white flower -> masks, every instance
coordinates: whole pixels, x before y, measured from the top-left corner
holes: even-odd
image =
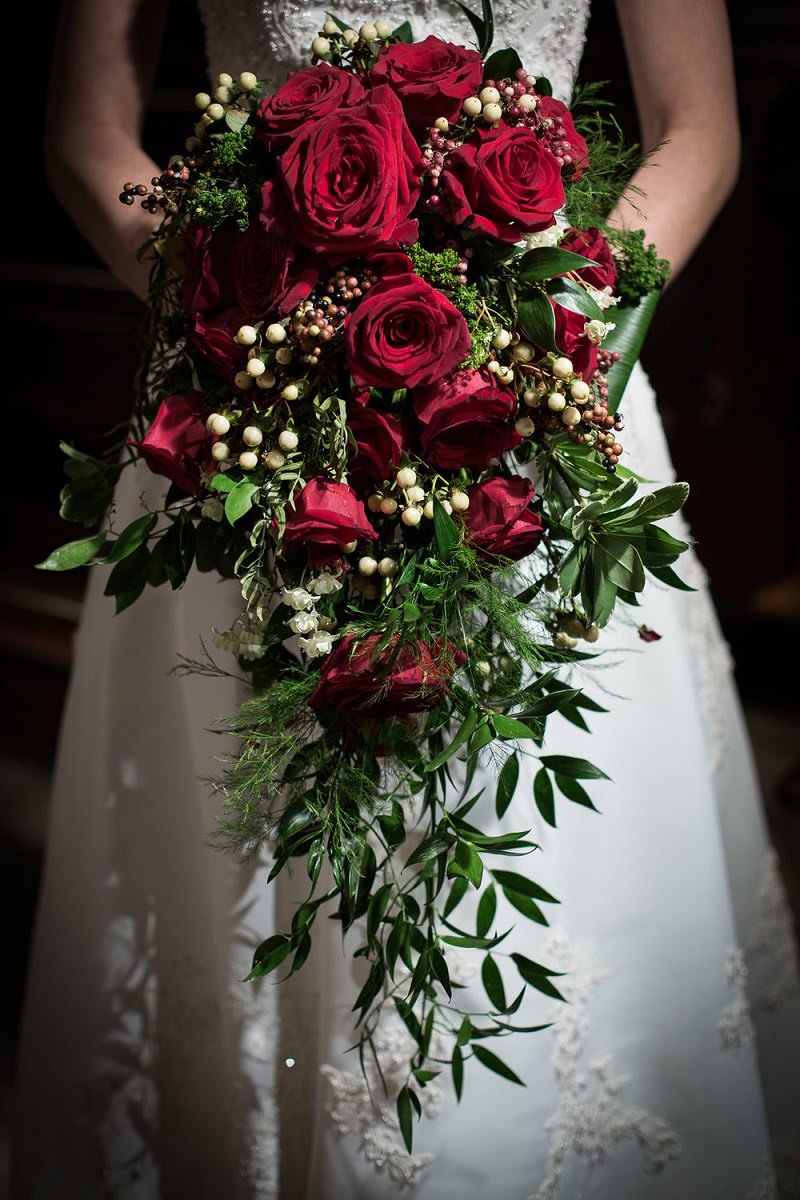
[[[332,649],[334,638],[331,633],[322,631],[317,631],[307,638],[299,638],[299,645],[302,651],[310,658],[320,657],[329,654]]]
[[[303,588],[284,589],[281,598],[283,603],[297,611],[300,611],[307,608],[315,602],[317,598]]]
[[[616,327],[614,323],[608,323],[597,320],[592,320],[584,324],[583,331],[590,341],[598,346],[606,336],[611,331]]]
[[[597,289],[589,285],[584,285],[589,296],[593,299],[600,309],[604,311],[609,307],[619,304],[621,298],[613,295],[610,285],[606,285],[603,289]]]
[[[298,611],[296,615],[289,620],[288,624],[294,633],[306,635],[314,632],[317,628],[318,623],[316,613],[307,611]]]
[[[201,516],[212,520],[219,523],[223,519],[224,513],[224,503],[217,497],[210,497],[204,501],[201,507]]]
[[[213,641],[218,648],[223,649],[249,661],[260,659],[267,650],[262,644],[265,622],[252,614],[244,613],[237,619],[229,630],[222,631],[212,627]]]
[[[339,590],[342,586],[341,582],[328,572],[324,572],[315,579],[310,582],[309,586],[310,590],[317,596],[330,594]]]
[[[556,213],[555,225],[527,236],[524,240],[525,247],[529,250],[541,247],[557,246],[561,241],[568,224],[562,213]]]

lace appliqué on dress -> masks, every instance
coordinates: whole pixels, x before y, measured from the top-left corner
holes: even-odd
[[[224,70],[236,74],[247,68],[277,84],[284,82],[287,71],[308,64],[311,42],[321,28],[328,8],[308,0],[252,0],[233,5],[226,0],[197,0],[205,28],[210,71],[212,75]],[[497,0],[495,6],[496,48],[513,43],[529,70],[549,77],[555,94],[567,100],[581,58],[590,0]],[[418,39],[430,34],[461,44],[472,44],[476,35],[453,0],[383,0],[378,6],[366,0],[345,0],[329,7],[356,27],[380,14],[399,24],[409,18]]]
[[[680,1139],[669,1123],[643,1109],[624,1106],[619,1097],[629,1078],[615,1073],[613,1056],[607,1054],[590,1063],[584,1063],[589,1031],[589,1001],[595,989],[610,973],[596,964],[593,946],[589,941],[572,942],[563,930],[553,930],[545,948],[546,959],[565,973],[562,989],[569,1003],[557,1007],[552,1014],[554,1044],[551,1060],[559,1093],[559,1106],[544,1126],[551,1134],[546,1178],[528,1200],[568,1200],[560,1188],[568,1156],[575,1155],[590,1167],[606,1162],[614,1146],[624,1138],[637,1139],[645,1159],[645,1169],[652,1173],[660,1170],[680,1154]]]

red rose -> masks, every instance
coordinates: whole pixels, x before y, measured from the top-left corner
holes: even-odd
[[[538,116],[548,122],[545,137],[554,154],[563,161],[563,173],[574,180],[580,179],[583,173],[589,166],[588,148],[585,139],[577,132],[569,109],[563,102],[552,97],[543,96],[538,98],[537,110]]]
[[[554,214],[565,203],[559,165],[553,154],[531,128],[500,126],[486,132],[473,134],[469,140],[448,156],[441,182],[452,203],[451,217],[457,224],[466,223],[469,229],[507,243],[517,242],[525,234],[546,228],[554,224]]]
[[[191,224],[182,238],[182,247],[185,272],[181,286],[184,309],[193,317],[203,314],[216,313],[232,306],[235,302],[233,271],[239,234],[229,224],[213,233],[208,227],[197,224]]]
[[[423,42],[410,44],[400,43],[383,47],[370,73],[374,81],[388,84],[401,100],[406,119],[413,133],[418,137],[430,128],[433,121],[440,117],[455,121],[460,116],[463,100],[479,91],[483,72],[482,59],[479,53],[429,35]]]
[[[484,555],[503,557],[517,561],[533,552],[542,537],[543,525],[540,516],[531,510],[530,503],[536,494],[533,484],[526,478],[517,476],[512,478],[496,477],[477,484],[468,489],[470,504],[464,515],[469,543]]]
[[[608,240],[598,229],[591,227],[586,231],[570,229],[558,247],[592,259],[597,266],[578,269],[577,274],[591,286],[598,290],[602,290],[606,287],[614,288],[617,281],[617,273],[616,264]]]
[[[347,425],[356,442],[356,449],[352,450],[348,470],[348,480],[358,494],[363,495],[372,492],[391,476],[392,471],[399,463],[407,440],[403,425],[397,417],[372,408],[355,405],[348,410]]]
[[[597,366],[598,356],[598,346],[587,337],[583,331],[588,318],[565,308],[555,303],[555,344],[572,361],[574,372],[583,377],[586,381],[590,381]]]
[[[317,544],[341,546],[358,539],[375,540],[375,533],[363,504],[350,486],[320,477],[310,479],[294,502],[294,507],[287,507],[284,540],[287,546],[295,546],[300,543],[309,542]]]
[[[129,444],[135,447],[152,472],[166,477],[189,494],[200,495],[207,491],[202,482],[202,468],[214,465],[210,455],[212,439],[205,426],[204,415],[207,410],[205,398],[201,393],[192,392],[168,397],[162,402],[150,427],[140,442],[130,440]]]
[[[472,344],[465,318],[444,295],[414,273],[387,278],[370,289],[346,321],[346,353],[347,365],[357,382],[392,389],[429,384],[454,370],[463,360]]]
[[[260,214],[251,220],[246,232],[239,237],[234,263],[233,277],[237,302],[249,322],[266,319],[270,314],[283,316],[308,296],[318,278],[318,265],[303,248],[295,246],[278,235],[268,231]]]
[[[234,377],[245,365],[246,353],[234,339],[234,335],[245,322],[245,314],[240,308],[231,308],[212,317],[198,316],[191,338],[201,351],[218,369],[230,387],[235,387]]]
[[[519,444],[521,439],[509,423],[516,410],[516,398],[511,388],[498,386],[490,372],[463,370],[440,383],[415,392],[412,406],[421,424],[420,441],[424,457],[433,464],[442,468],[455,469],[465,466],[485,467],[493,457]]]
[[[313,709],[383,718],[413,713],[434,707],[447,696],[452,675],[466,660],[466,654],[451,645],[418,643],[413,646],[406,643],[398,650],[392,642],[376,655],[376,650],[382,639],[381,635],[373,634],[356,643],[352,634],[343,637],[322,666],[319,683],[307,702]]]
[[[365,97],[365,88],[358,77],[333,65],[324,63],[316,66],[307,67],[290,74],[286,82],[274,95],[263,100],[255,117],[256,134],[272,151],[279,152],[287,146],[296,135],[310,123],[336,110],[349,108]]]
[[[264,214],[268,227],[319,253],[326,253],[338,262],[383,243],[416,242],[418,234],[417,223],[409,218],[420,192],[421,154],[406,124],[399,101],[387,86],[379,86],[355,107],[331,112],[302,131],[278,160],[278,177],[265,183],[262,192]]]

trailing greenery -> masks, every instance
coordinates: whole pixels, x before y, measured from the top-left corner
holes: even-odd
[[[624,302],[634,304],[649,293],[661,289],[670,277],[670,266],[667,260],[659,257],[655,245],[651,243],[645,245],[645,230],[607,229],[606,235],[614,250],[614,256],[618,272],[616,290]]]

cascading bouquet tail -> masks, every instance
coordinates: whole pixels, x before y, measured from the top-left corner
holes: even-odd
[[[509,931],[496,925],[500,893],[518,917],[546,926],[545,907],[555,900],[526,873],[497,865],[536,850],[530,832],[504,828],[525,755],[539,760],[532,795],[540,819],[554,826],[556,796],[592,808],[584,783],[606,777],[586,759],[545,753],[545,721],[557,712],[582,730],[597,705],[575,679],[613,613],[637,604],[647,576],[683,587],[672,566],[686,546],[659,526],[687,497],[682,483],[639,494],[639,479],[623,465],[619,397],[667,268],[640,234],[611,231],[604,222],[638,160],[588,89],[572,111],[508,49],[489,54],[493,22],[488,2],[480,16],[469,12],[479,47],[465,48],[378,21],[357,31],[331,16],[312,45],[312,62],[272,93],[252,73],[219,76],[214,94],[195,97],[201,115],[186,148],[151,185],[125,184],[120,198],[162,219],[151,243],[152,286],[137,406],[124,454],[96,460],[69,446],[63,514],[90,525],[103,518],[120,471],[140,461],[171,482],[163,504],[119,530],[104,519],[99,532],[61,547],[41,566],[59,570],[91,563],[113,565],[105,589],[122,611],[149,586],[180,587],[193,567],[239,580],[244,608],[234,627],[213,635],[251,677],[253,691],[226,727],[238,740],[216,785],[223,804],[219,842],[240,852],[270,849],[270,880],[296,860],[306,866],[309,893],[287,929],[268,938],[255,952],[251,978],[298,971],[310,952],[317,914],[337,916],[363,966],[363,985],[353,1004],[363,1064],[386,1006],[398,1012],[411,1038],[407,1078],[396,1094],[397,1118],[408,1147],[424,1087],[448,1064],[459,1097],[467,1057],[519,1083],[517,1073],[485,1043],[525,1027],[514,1020],[530,992],[560,998],[552,970],[503,946]],[[488,1011],[462,1011],[451,976],[454,949],[478,952]],[[493,810],[474,779],[487,754],[497,765]],[[217,670],[211,659],[183,663],[186,670]]]

